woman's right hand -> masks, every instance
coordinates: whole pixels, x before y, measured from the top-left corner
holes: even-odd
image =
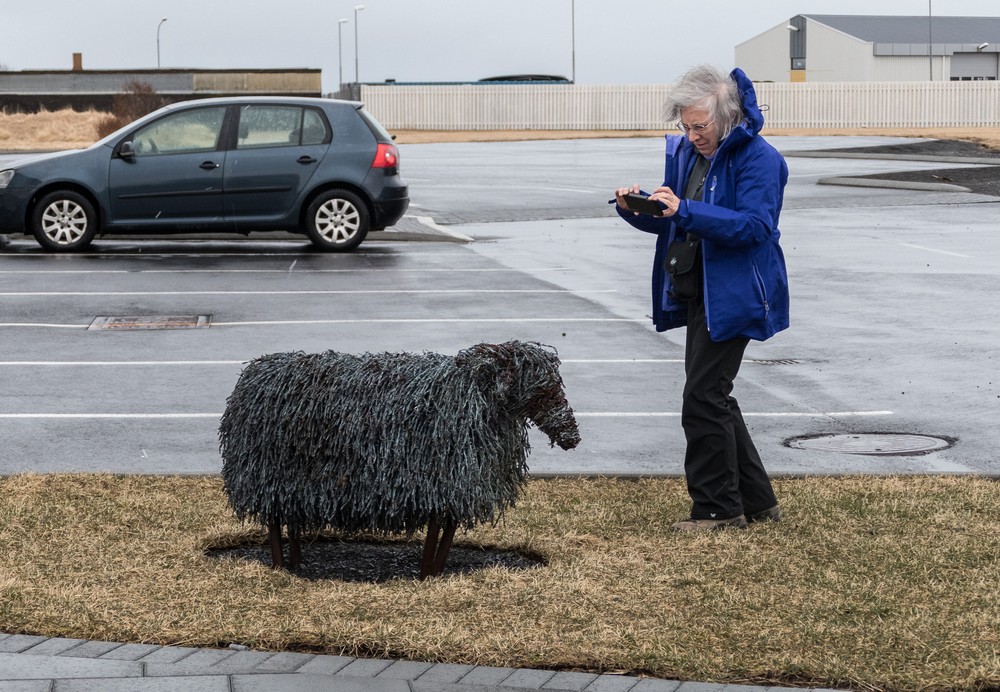
[[[624,187],[616,189],[615,194],[617,205],[623,209],[629,210],[624,198],[624,196],[628,194],[638,194],[640,190],[639,184],[633,184],[632,188]]]

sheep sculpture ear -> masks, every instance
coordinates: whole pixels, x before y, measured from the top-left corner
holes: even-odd
[[[504,399],[510,392],[513,380],[511,371],[512,367],[511,360],[505,349],[507,344],[497,344],[481,343],[460,351],[456,357],[456,366],[469,369],[484,393],[490,393]]]
[[[553,374],[558,382],[558,358],[553,348],[530,342],[511,341],[500,344],[482,343],[461,351],[456,358],[456,365],[474,368],[474,376],[484,392],[493,394],[503,399],[514,397],[531,397],[539,384],[549,385],[557,383],[549,382]]]

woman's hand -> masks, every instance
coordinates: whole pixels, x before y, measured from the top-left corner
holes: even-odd
[[[663,211],[663,217],[670,217],[677,213],[681,200],[669,187],[657,187],[650,196],[650,199],[663,203],[666,207]]]
[[[627,210],[629,209],[623,197],[628,194],[638,194],[640,190],[639,184],[633,184],[632,188],[623,187],[616,189],[615,194],[617,205],[623,209]]]

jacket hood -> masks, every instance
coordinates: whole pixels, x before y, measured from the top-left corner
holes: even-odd
[[[738,127],[742,127],[748,130],[751,134],[755,135],[763,129],[764,119],[762,112],[758,104],[755,90],[752,82],[740,68],[736,68],[730,74],[737,86],[745,119]]]
[[[757,96],[752,82],[741,69],[736,68],[730,74],[736,83],[744,117],[742,121],[736,125],[730,133],[720,144],[720,149],[727,149],[738,146],[756,137],[763,127],[764,121],[762,112],[757,102]]]

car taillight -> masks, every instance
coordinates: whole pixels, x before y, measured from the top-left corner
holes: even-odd
[[[378,143],[376,154],[371,168],[395,168],[398,164],[398,151],[394,145],[386,143]]]

